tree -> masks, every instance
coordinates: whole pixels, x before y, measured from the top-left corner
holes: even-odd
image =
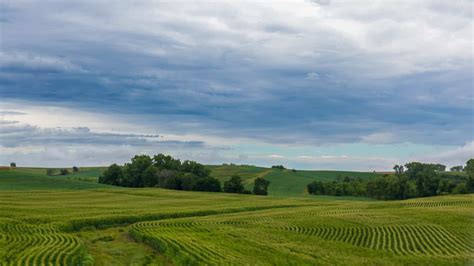
[[[194,186],[193,190],[198,191],[204,191],[217,192],[221,192],[222,190],[220,182],[218,179],[211,177],[206,177],[208,178],[203,178],[198,180]]]
[[[143,179],[143,186],[148,187],[153,187],[157,186],[158,182],[158,175],[157,177],[158,170],[154,165],[150,165],[150,166],[146,168],[142,175]]]
[[[467,189],[466,183],[459,183],[459,185],[458,183],[454,189],[453,188],[453,193],[456,194],[464,194],[469,193],[468,188]]]
[[[160,154],[154,156],[153,158],[153,162],[155,166],[156,167],[160,170],[166,169],[169,170],[173,170],[177,171],[179,170],[181,166],[181,162],[179,159],[175,159],[169,155],[165,155],[160,153]]]
[[[396,198],[402,199],[406,199],[409,190],[409,186],[408,182],[409,182],[408,178],[404,175],[403,174],[396,177],[398,177],[398,184],[399,188],[398,197]]]
[[[79,168],[75,166],[73,166],[72,169],[73,172],[78,172],[79,170]]]
[[[469,159],[471,160],[468,160],[464,169],[464,170],[467,174],[468,175],[466,184],[466,188],[469,192],[474,193],[474,159]]]
[[[70,172],[66,169],[60,169],[60,175],[68,175],[69,173]]]
[[[434,165],[435,171],[441,172],[444,172],[446,170],[446,166],[441,164],[436,164]]]
[[[464,170],[468,175],[469,176],[473,177],[474,175],[474,159],[471,159],[467,161]]]
[[[174,170],[162,169],[164,170],[159,171],[157,175],[157,186],[160,187],[165,187],[165,184],[168,179],[174,178],[178,176],[179,172]]]
[[[270,168],[277,169],[283,169],[281,170],[287,169],[282,165],[274,165]]]
[[[447,178],[443,178],[439,181],[438,188],[438,194],[446,194],[451,193],[454,188],[456,185],[453,181]]]
[[[321,181],[315,181],[311,183],[307,186],[307,189],[309,194],[320,195],[325,195],[325,183]]]
[[[181,168],[182,171],[187,173],[191,173],[199,177],[208,177],[210,173],[210,170],[208,169],[203,165],[194,161],[189,161],[187,160],[182,163]]]
[[[123,176],[125,180],[126,186],[133,187],[144,187],[143,180],[143,174],[147,168],[152,165],[152,159],[147,155],[137,155],[132,158],[132,162],[124,165],[123,172]]]
[[[102,174],[99,178],[98,182],[103,184],[107,184],[119,186],[125,186],[124,182],[123,177],[122,167],[121,167],[116,164],[113,164],[107,168]]]
[[[169,178],[168,178],[164,181],[163,188],[178,190],[182,190],[181,185],[181,178],[177,176],[173,176]]]
[[[233,175],[228,181],[224,182],[224,192],[231,193],[243,193],[244,191],[244,186],[242,185],[242,181],[240,176],[236,175]]]
[[[16,163],[15,162],[11,162],[10,165],[11,168],[16,168]]]
[[[49,168],[47,169],[46,170],[46,174],[49,176],[53,175],[54,171],[54,169]]]
[[[253,193],[256,195],[268,195],[268,187],[270,184],[271,183],[263,178],[260,177],[255,179],[254,184]]]
[[[181,178],[181,189],[183,190],[192,191],[197,181],[198,177],[191,173],[185,173]]]
[[[453,172],[462,172],[463,170],[463,166],[461,165],[457,166],[454,166],[450,168],[450,171]]]
[[[443,165],[427,164],[416,162],[412,162],[405,165],[407,169],[405,172],[410,180],[415,180],[417,195],[421,197],[430,196],[436,195],[437,191],[438,191],[439,179],[437,172],[443,169]]]
[[[404,166],[402,165],[395,165],[393,168],[397,176],[398,176],[404,173]]]

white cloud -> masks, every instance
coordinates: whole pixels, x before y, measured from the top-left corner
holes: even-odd
[[[276,154],[270,154],[272,155],[268,155],[269,158],[280,159],[286,158],[282,155]]]
[[[4,52],[0,52],[0,67],[6,68],[4,67],[22,68],[26,68],[36,70],[50,70],[74,72],[88,72],[80,66],[72,63],[68,60],[64,58],[60,58],[52,56],[32,54],[19,51],[9,51],[8,53]]]
[[[309,80],[318,80],[320,77],[318,73],[314,72],[309,72],[311,73],[307,73],[306,79]]]
[[[436,153],[422,155],[418,155],[412,159],[417,160],[424,162],[435,163],[441,163],[449,166],[460,165],[464,165],[469,159],[474,158],[474,141],[469,141],[465,145],[453,149]]]
[[[367,143],[376,144],[383,144],[392,143],[396,141],[397,141],[395,134],[394,134],[390,132],[376,132],[378,133],[374,133],[364,136],[362,136],[362,141]]]

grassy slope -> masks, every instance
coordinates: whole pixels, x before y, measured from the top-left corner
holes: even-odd
[[[219,179],[222,183],[229,179],[231,175],[240,175],[246,188],[250,190],[253,188],[253,181],[258,177],[262,177],[270,181],[269,194],[273,196],[292,197],[304,197],[309,196],[306,191],[306,185],[315,180],[333,180],[338,176],[349,176],[365,178],[376,177],[377,173],[367,172],[333,171],[308,171],[300,170],[296,171],[275,169],[254,166],[240,165],[220,165],[218,166],[207,166],[212,170],[211,175]],[[57,188],[99,188],[104,186],[97,184],[97,180],[100,175],[106,168],[104,167],[82,167],[79,172],[73,173],[69,168],[70,174],[65,176],[46,176],[46,169],[42,168],[17,168],[16,170],[0,169],[0,188],[31,189],[43,189],[52,187]],[[65,182],[67,181],[82,181],[80,182]],[[16,182],[11,182],[13,178]],[[21,181],[29,180],[25,183]]]
[[[0,189],[21,189],[25,190],[32,189],[87,189],[109,187],[104,185],[93,182],[82,182],[78,180],[75,180],[76,175],[80,173],[76,173],[66,176],[46,176],[46,168],[17,168],[15,169],[0,169]],[[100,174],[100,168],[89,169],[80,174],[85,178],[90,178]]]
[[[318,180],[322,180],[326,181],[333,180],[338,176],[348,176],[366,178],[373,178],[379,174],[368,172],[335,171],[310,171],[298,170],[294,172],[288,169],[284,170],[267,168],[252,166],[221,165],[219,166],[209,166],[212,171],[211,175],[217,178],[222,182],[228,180],[230,176],[235,174],[240,175],[243,179],[247,189],[251,189],[253,186],[253,180],[258,177],[262,177],[270,181],[269,194],[273,196],[295,197],[308,196],[306,189],[306,186],[313,181]]]

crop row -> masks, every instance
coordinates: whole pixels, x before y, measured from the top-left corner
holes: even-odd
[[[68,234],[62,232],[50,226],[36,226],[19,224],[5,223],[0,223],[0,241],[4,243],[3,252],[0,258],[0,264],[17,265],[79,265],[84,254],[84,250],[77,238]]]
[[[311,251],[315,245],[323,241],[330,246],[333,241],[337,247],[345,248],[356,247],[367,251],[390,253],[401,258],[438,258],[447,260],[451,258],[467,258],[474,252],[474,243],[470,234],[462,233],[456,229],[451,230],[439,225],[423,222],[415,224],[408,223],[392,224],[385,212],[378,213],[368,212],[363,215],[359,215],[360,209],[341,208],[332,210],[316,207],[302,207],[253,213],[243,213],[239,215],[221,215],[198,218],[140,222],[133,225],[130,230],[130,234],[136,239],[147,243],[176,259],[179,264],[220,264],[224,261],[239,261],[246,256],[246,248],[273,253],[277,253],[287,249],[284,243],[298,240],[298,245],[290,249],[290,253],[306,251],[300,257],[312,257]],[[372,217],[377,217],[378,222],[370,225]],[[368,223],[364,226],[366,217]],[[337,216],[342,213],[346,216]]]
[[[285,227],[283,229],[311,236],[315,236],[330,241],[339,241],[362,247],[387,251],[400,255],[428,255],[447,256],[466,253],[474,251],[469,242],[463,241],[442,227],[433,225],[405,225],[362,227],[333,227],[329,226],[315,227],[303,227],[294,225]]]
[[[398,203],[399,206],[408,207],[420,207],[424,208],[429,207],[436,207],[457,206],[465,206],[474,205],[474,201],[472,200],[463,200],[461,201],[422,201],[402,202]]]

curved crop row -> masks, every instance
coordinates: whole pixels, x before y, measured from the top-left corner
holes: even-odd
[[[362,247],[388,251],[400,255],[427,255],[446,256],[474,252],[469,243],[458,238],[442,227],[433,225],[388,225],[386,226],[360,227],[333,227],[329,226],[315,227],[289,226],[282,229],[299,233],[311,236],[315,236],[326,240],[343,242]]]
[[[84,249],[79,242],[77,238],[68,234],[61,232],[53,227],[48,225],[42,226],[35,226],[22,224],[0,223],[0,237],[5,244],[2,255],[0,258],[0,264],[17,265],[79,265],[84,254]]]
[[[148,243],[156,249],[174,258],[176,263],[184,265],[209,264],[218,265],[230,261],[236,261],[236,257],[221,249],[216,245],[211,245],[198,240],[194,235],[204,232],[210,232],[210,230],[191,223],[180,223],[176,224],[170,223],[160,223],[146,222],[133,225],[129,232],[131,236],[137,240]],[[185,230],[190,226],[195,226],[190,230]],[[215,251],[220,249],[220,253]]]
[[[408,207],[420,207],[424,208],[431,207],[437,207],[458,206],[462,206],[473,205],[474,201],[470,200],[464,200],[460,201],[418,201],[406,202],[402,202],[398,204],[399,206]]]

